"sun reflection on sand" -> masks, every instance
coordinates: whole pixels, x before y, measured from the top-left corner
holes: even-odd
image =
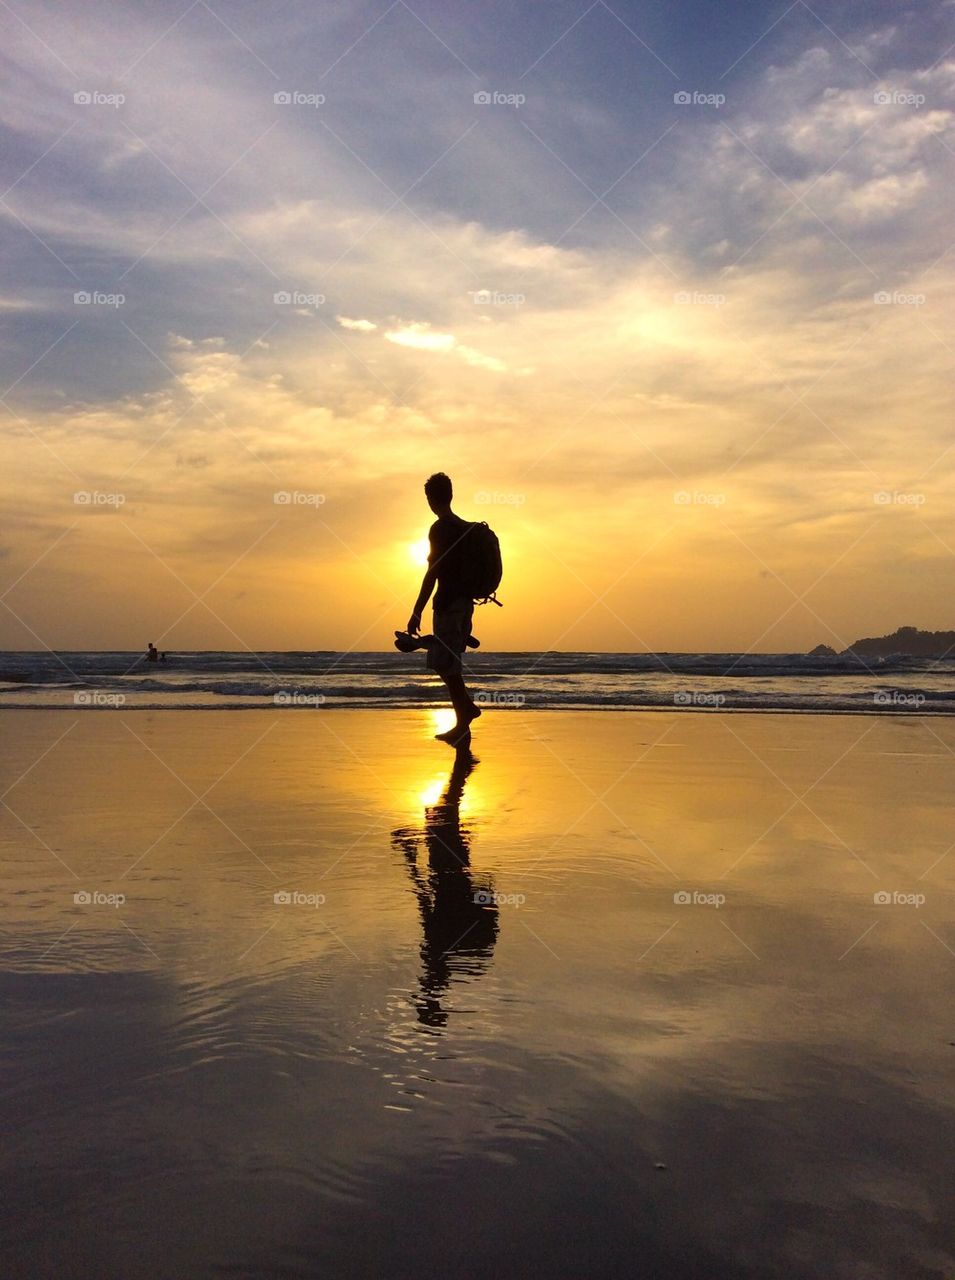
[[[446,732],[452,728],[455,722],[455,712],[450,708],[436,708],[431,710],[430,714],[432,719],[432,733],[434,734]]]
[[[409,793],[416,809],[427,810],[438,804],[448,785],[448,773],[446,768],[443,772],[434,774],[423,787],[411,788]],[[476,778],[472,778],[461,796],[458,807],[461,815],[473,819],[476,815],[483,814],[489,809],[485,790]]]
[[[447,783],[447,773],[435,775],[424,788],[414,793],[420,806],[427,808],[437,803]]]

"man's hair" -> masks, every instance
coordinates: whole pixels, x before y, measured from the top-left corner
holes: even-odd
[[[430,476],[426,481],[424,486],[426,497],[440,504],[451,503],[453,494],[452,482],[445,473],[439,472]]]

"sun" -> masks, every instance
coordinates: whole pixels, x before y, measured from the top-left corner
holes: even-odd
[[[407,549],[410,557],[414,563],[422,567],[427,565],[429,550],[429,541],[425,539],[414,543],[408,544]]]

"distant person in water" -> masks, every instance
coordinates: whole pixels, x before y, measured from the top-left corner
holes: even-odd
[[[471,722],[482,714],[468,693],[463,678],[461,657],[471,640],[471,627],[474,601],[463,578],[464,570],[463,541],[472,526],[452,511],[453,484],[445,473],[436,473],[427,480],[424,487],[427,501],[437,519],[430,528],[428,566],[406,631],[412,639],[420,633],[422,612],[436,587],[433,605],[433,639],[427,646],[427,666],[440,677],[448,690],[456,716],[454,727],[436,737],[458,747],[469,739]]]
[[[158,662],[159,656],[158,651],[153,642],[149,642],[147,650],[147,661],[154,663]]]
[[[160,663],[167,663],[167,652],[162,652],[159,657]]]

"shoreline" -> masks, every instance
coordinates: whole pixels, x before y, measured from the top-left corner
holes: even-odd
[[[949,718],[955,716],[955,710],[899,708],[895,711],[883,706],[870,711],[855,708],[767,707],[710,707],[698,706],[605,704],[599,705],[564,704],[556,706],[500,706],[483,709],[510,715],[523,712],[542,713],[639,713],[718,716],[724,715],[839,716],[896,719]],[[0,712],[72,712],[83,715],[93,712],[119,714],[147,712],[182,713],[253,712],[273,713],[374,711],[379,712],[430,712],[448,710],[445,702],[382,704],[378,702],[357,700],[347,705],[333,704],[318,706],[225,705],[205,704],[192,706],[155,704],[112,706],[78,706],[70,704],[0,704]]]
[[[395,1273],[408,1278],[495,1272],[620,1276],[620,1258],[649,1257],[652,1275],[857,1276],[951,1274],[955,1259],[935,1224],[946,1221],[951,1145],[954,721],[754,716],[515,715],[482,719],[468,753],[431,740],[440,716],[428,710],[318,717],[229,714],[65,717],[35,707],[0,734],[0,767],[9,781],[0,830],[4,869],[5,1059],[13,1082],[0,1104],[7,1141],[0,1163],[11,1190],[0,1254],[5,1275],[153,1277],[156,1256],[170,1275],[314,1275]],[[546,1230],[585,1190],[595,1224],[569,1266],[566,1234]],[[473,1223],[459,1256],[446,1252],[463,1222]]]

